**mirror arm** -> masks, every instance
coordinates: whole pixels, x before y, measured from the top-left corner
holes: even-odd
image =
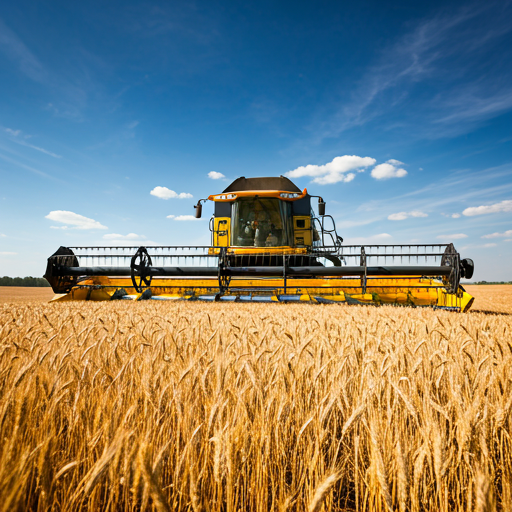
[[[322,197],[320,196],[311,195],[310,197],[313,197],[318,198],[318,204],[319,216],[325,216],[325,206],[326,204]]]
[[[207,199],[199,199],[197,205],[194,205],[195,213],[195,218],[201,218],[202,212],[202,208],[201,201],[206,203]]]

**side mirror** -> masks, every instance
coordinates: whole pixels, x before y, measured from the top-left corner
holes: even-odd
[[[197,205],[194,206],[195,210],[195,218],[199,219],[200,217],[201,219],[202,211],[202,206],[200,202],[200,200]]]
[[[318,205],[319,216],[324,216],[325,214],[325,207],[326,203],[324,202],[322,198],[319,198]]]

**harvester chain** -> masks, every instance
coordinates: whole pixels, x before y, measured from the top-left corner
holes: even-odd
[[[229,264],[227,254],[227,249],[223,247],[220,249],[218,265],[218,275],[219,291],[219,295],[223,295],[228,289],[231,281],[231,276],[228,270]]]
[[[140,246],[132,258],[130,266],[131,278],[135,289],[138,293],[142,293],[143,289],[150,286],[152,278],[149,268],[152,266],[152,260],[145,247]]]

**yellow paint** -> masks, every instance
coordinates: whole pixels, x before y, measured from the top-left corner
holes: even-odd
[[[278,295],[299,295],[302,302],[316,302],[316,297],[347,304],[388,304],[416,306],[432,306],[454,308],[466,312],[472,305],[473,297],[460,288],[455,294],[448,293],[442,282],[437,279],[411,276],[410,277],[369,278],[366,293],[362,293],[361,280],[357,278],[288,278],[285,290],[283,278],[232,278],[230,288],[226,294],[234,296],[238,293],[233,287],[253,290],[252,295],[266,295],[271,297],[273,301],[279,301]],[[100,301],[109,299],[117,289],[122,288],[130,295],[141,297],[135,290],[129,278],[90,277],[80,282],[80,286],[75,287],[68,294],[56,296],[53,301],[86,300]],[[187,279],[159,278],[151,281],[151,291],[153,296],[187,299],[203,295],[214,295],[218,293],[218,281],[214,278],[191,278]],[[255,288],[265,287],[266,291],[256,291]]]
[[[228,217],[216,217],[214,220],[214,245],[221,247],[228,247],[230,239],[230,229],[231,219]]]
[[[228,247],[227,254],[246,255],[257,254],[258,256],[265,255],[285,254],[286,255],[296,255],[307,254],[308,251],[307,248],[300,247],[296,248],[287,246],[271,247]],[[219,254],[220,250],[216,248],[209,248],[209,254]]]
[[[294,245],[297,246],[312,247],[312,237],[311,220],[311,216],[309,215],[307,216],[293,216]]]

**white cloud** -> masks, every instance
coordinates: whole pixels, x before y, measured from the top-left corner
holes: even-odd
[[[506,200],[490,205],[484,205],[476,207],[470,207],[465,209],[462,213],[466,216],[474,216],[487,214],[508,212],[512,212],[512,200]]]
[[[397,167],[403,164],[396,160],[392,159],[385,163],[377,165],[371,172],[371,176],[377,180],[395,178],[399,178],[404,177],[408,174],[406,170],[402,168]]]
[[[469,236],[467,235],[462,233],[458,233],[458,234],[445,235],[441,235],[437,236],[438,239],[445,240],[454,240],[466,238]]]
[[[398,213],[392,214],[388,216],[388,220],[398,221],[407,219],[409,215],[408,214],[407,212],[400,212]]]
[[[186,198],[193,198],[192,194],[188,193],[178,193],[166,187],[158,186],[151,190],[150,194],[165,200],[173,198],[183,199]]]
[[[178,221],[190,221],[203,220],[197,218],[193,215],[177,215],[179,216],[172,215],[168,215],[167,218],[172,219]]]
[[[6,237],[6,235],[2,233],[0,233],[0,237]]]
[[[416,211],[405,212],[401,212],[389,215],[387,220],[397,221],[404,220],[410,217],[427,217],[429,216],[425,213],[420,211],[414,210]]]
[[[142,235],[138,235],[134,233],[130,233],[126,235],[124,235],[113,233],[109,233],[111,234],[106,234],[101,238],[108,240],[138,240],[145,239],[146,237]]]
[[[494,247],[498,245],[495,243],[487,243],[482,246],[482,247],[486,248],[490,247]]]
[[[17,252],[1,251],[0,250],[0,255],[4,256],[8,256],[17,255]]]
[[[340,182],[349,182],[353,180],[355,176],[354,172],[344,175],[350,171],[355,171],[376,164],[376,159],[369,157],[361,157],[354,155],[346,155],[336,157],[330,162],[324,165],[308,165],[299,167],[284,174],[290,178],[298,178],[308,176],[314,178],[312,182],[324,185]]]
[[[133,129],[138,126],[139,123],[140,122],[135,120],[135,121],[130,122],[127,126],[129,129]]]
[[[72,225],[72,229],[80,229],[84,230],[93,229],[109,229],[97,221],[75,213],[70,211],[64,211],[58,210],[56,211],[51,211],[45,218],[67,225],[63,227],[51,227],[58,229],[68,229],[68,225]]]
[[[512,239],[505,239],[504,242],[512,242]]]
[[[224,176],[222,173],[214,171],[212,171],[208,173],[208,176],[210,179],[217,180],[225,178],[225,174]]]
[[[460,218],[461,216],[461,214],[457,213],[455,213],[450,216],[453,218]]]
[[[502,233],[497,232],[490,234],[482,236],[481,238],[487,238],[485,239],[504,237],[511,237],[512,235],[512,230],[508,230]]]

